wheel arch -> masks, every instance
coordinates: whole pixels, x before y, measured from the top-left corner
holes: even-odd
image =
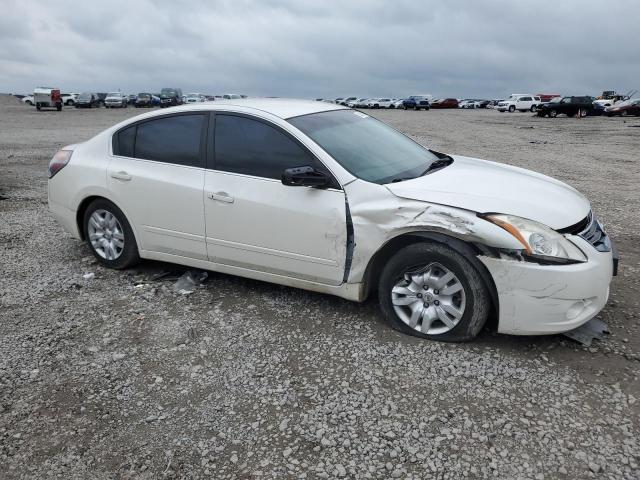
[[[415,243],[426,242],[434,242],[446,245],[465,257],[478,271],[485,284],[491,300],[491,312],[486,325],[493,331],[497,330],[497,323],[499,316],[499,300],[495,283],[490,273],[484,264],[478,259],[478,255],[485,253],[487,248],[455,237],[438,232],[420,230],[401,234],[389,240],[377,250],[368,262],[363,279],[364,283],[363,296],[364,301],[377,287],[376,280],[389,259],[400,249]]]
[[[130,226],[134,236],[134,239],[140,250],[141,246],[139,242],[139,237],[136,230],[136,226],[132,222],[125,209],[124,209],[116,202],[114,200],[103,195],[92,194],[86,197],[80,202],[76,211],[76,223],[79,235],[81,240],[86,240],[84,229],[83,221],[86,210],[93,201],[98,200],[104,200],[113,204],[122,212]]]

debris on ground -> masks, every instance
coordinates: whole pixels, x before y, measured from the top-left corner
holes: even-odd
[[[580,343],[585,346],[589,347],[594,339],[601,339],[604,333],[610,333],[607,324],[596,318],[594,318],[581,326],[573,330],[564,333],[564,335]]]
[[[175,292],[183,295],[187,295],[193,293],[197,287],[203,283],[208,278],[208,274],[206,271],[196,270],[188,270],[179,278],[173,286],[174,293]]]
[[[87,273],[86,272],[83,276],[83,279],[88,280],[90,280],[94,278],[95,277],[95,273],[91,272]]]

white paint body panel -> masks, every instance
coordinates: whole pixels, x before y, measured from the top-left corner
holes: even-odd
[[[442,204],[482,213],[501,213],[515,215],[542,223],[554,229],[564,228],[577,223],[588,215],[590,208],[588,200],[575,189],[557,180],[525,169],[467,157],[453,156],[455,163],[435,173],[399,183],[389,185],[389,189],[400,197]]]
[[[142,257],[192,266],[360,300],[364,297],[363,281],[370,259],[386,244],[403,233],[436,232],[498,249],[519,250],[522,245],[505,230],[478,217],[477,213],[506,213],[535,220],[558,230],[585,219],[590,209],[589,202],[572,187],[540,174],[501,164],[456,156],[452,165],[417,179],[386,185],[373,184],[355,178],[322,149],[285,120],[292,116],[345,108],[323,102],[291,101],[276,99],[249,99],[195,104],[145,113],[110,128],[87,142],[66,148],[74,150],[70,163],[49,181],[49,210],[74,237],[81,237],[76,217],[82,201],[93,196],[105,197],[119,206],[131,224]],[[282,127],[309,149],[335,177],[344,191],[285,186],[276,180],[113,156],[110,139],[115,131],[131,122],[177,112],[229,111],[248,114]],[[600,253],[580,238],[571,238],[589,259],[585,263],[555,266],[480,256],[496,284],[499,301],[499,332],[520,334],[553,333],[577,327],[596,314],[605,305],[612,272],[612,253]],[[347,260],[347,220],[345,198],[349,206],[355,241],[347,282],[343,282]],[[124,171],[130,180],[115,179]]]
[[[326,190],[303,187],[287,187],[277,180],[210,170],[206,172],[205,189],[205,200],[207,243],[210,260],[218,263],[304,279],[330,285],[340,285],[343,281],[346,252],[346,218],[344,192],[331,189]]]
[[[613,264],[611,252],[598,252],[588,243],[580,237],[573,236],[569,238],[587,255],[588,262],[569,265],[553,266],[484,257],[479,258],[487,267],[495,282],[499,298],[500,312],[498,331],[502,333],[525,335],[552,334],[571,330],[580,326],[595,316],[606,304],[609,294],[609,285],[612,278]]]

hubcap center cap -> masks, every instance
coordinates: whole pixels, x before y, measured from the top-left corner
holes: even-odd
[[[432,302],[435,298],[433,294],[431,292],[428,292],[424,293],[424,300],[428,302]]]

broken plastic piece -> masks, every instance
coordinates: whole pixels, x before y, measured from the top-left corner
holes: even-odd
[[[198,285],[202,284],[208,277],[208,273],[206,271],[196,270],[188,270],[179,278],[173,286],[173,291],[180,294],[185,295],[193,293]]]
[[[596,318],[593,318],[576,329],[565,332],[564,335],[580,343],[585,346],[591,346],[593,339],[601,339],[604,333],[610,333],[607,324]]]

